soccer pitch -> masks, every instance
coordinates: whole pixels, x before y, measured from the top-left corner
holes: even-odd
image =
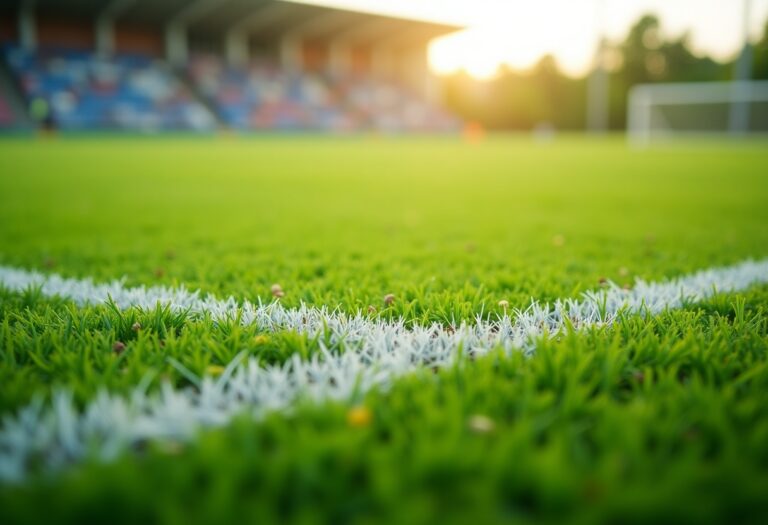
[[[631,150],[622,139],[567,137],[544,145],[521,137],[492,136],[476,144],[452,138],[204,138],[68,139],[0,142],[0,522],[202,523],[261,522],[591,522],[762,522],[768,512],[768,156],[764,143],[709,143]]]

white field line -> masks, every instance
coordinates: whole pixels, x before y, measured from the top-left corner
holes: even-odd
[[[146,394],[146,385],[139,385],[130,395],[116,395],[103,390],[82,410],[77,409],[67,391],[54,391],[51,404],[38,399],[12,415],[5,416],[0,427],[0,482],[21,482],[35,463],[50,473],[89,457],[108,462],[133,445],[152,439],[191,440],[200,429],[225,425],[236,415],[247,413],[258,419],[270,411],[289,410],[298,399],[351,401],[373,388],[389,386],[394,379],[424,367],[448,366],[463,355],[479,356],[495,348],[532,352],[537,337],[556,335],[569,324],[578,330],[597,325],[610,325],[622,312],[655,314],[710,297],[716,293],[743,290],[755,284],[768,282],[768,259],[701,271],[664,282],[651,283],[638,280],[630,291],[613,286],[584,294],[580,300],[562,299],[549,306],[534,302],[526,309],[495,320],[480,319],[448,328],[439,325],[407,327],[404,321],[382,321],[304,305],[292,310],[277,303],[266,305],[218,299],[180,288],[152,287],[125,288],[120,281],[104,284],[0,266],[0,285],[15,292],[38,286],[44,296],[65,297],[80,305],[105,303],[110,297],[120,307],[154,308],[158,303],[197,315],[208,314],[214,321],[240,317],[242,324],[254,324],[266,331],[292,330],[313,336],[323,334],[320,354],[304,361],[295,355],[283,365],[261,367],[256,359],[235,359],[220,377],[202,377],[195,388],[176,389],[165,383],[157,394]]]

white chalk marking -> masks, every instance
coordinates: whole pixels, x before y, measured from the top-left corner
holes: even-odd
[[[733,266],[709,269],[663,282],[651,283],[639,280],[630,291],[613,286],[584,294],[580,300],[564,299],[547,306],[534,302],[526,309],[495,320],[479,319],[449,327],[438,325],[408,327],[403,320],[383,321],[305,305],[292,310],[276,303],[266,305],[218,299],[182,288],[152,287],[127,288],[119,281],[99,285],[88,279],[74,279],[0,266],[0,285],[15,292],[38,286],[45,297],[61,296],[81,305],[105,303],[110,298],[121,307],[154,308],[158,303],[196,315],[208,314],[215,320],[231,320],[239,316],[243,324],[254,324],[264,331],[291,330],[311,335],[327,334],[327,345],[321,343],[321,351],[305,362],[295,355],[283,365],[262,367],[257,360],[239,356],[219,378],[203,377],[195,388],[176,389],[165,383],[157,394],[146,394],[146,386],[138,386],[130,395],[115,395],[103,390],[80,412],[66,391],[54,392],[51,404],[36,400],[12,415],[5,415],[0,430],[0,482],[23,482],[34,463],[53,472],[91,456],[107,462],[135,444],[154,439],[191,440],[200,429],[226,425],[235,415],[247,413],[258,419],[269,411],[289,410],[298,399],[323,400],[351,400],[376,387],[387,387],[397,378],[427,366],[448,366],[463,355],[480,356],[495,348],[533,352],[536,338],[555,335],[570,324],[577,330],[597,325],[611,325],[621,312],[654,314],[706,299],[718,292],[734,292],[768,281],[768,260],[746,261]]]

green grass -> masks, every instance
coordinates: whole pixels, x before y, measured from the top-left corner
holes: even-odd
[[[287,307],[303,302],[354,312],[372,305],[381,318],[402,316],[414,323],[469,319],[499,311],[498,300],[525,307],[532,297],[546,301],[596,288],[603,277],[628,285],[636,277],[660,279],[715,265],[768,256],[768,153],[763,144],[686,146],[632,152],[619,139],[589,140],[572,136],[544,146],[521,138],[496,137],[477,145],[450,139],[340,139],[72,140],[0,142],[0,263],[104,281],[125,275],[127,284],[183,284],[222,296],[269,300],[271,283],[282,283]],[[401,379],[387,392],[371,392],[364,401],[373,418],[363,429],[348,425],[345,405],[300,406],[292,415],[273,415],[260,424],[244,420],[187,445],[152,443],[110,465],[89,464],[53,477],[36,477],[23,487],[0,487],[0,520],[132,523],[226,523],[245,517],[263,521],[426,521],[676,522],[759,522],[768,510],[768,290],[764,287],[649,319],[630,317],[612,327],[541,342],[535,358],[493,356],[452,368]],[[188,381],[168,360],[169,356],[195,373],[227,363],[244,349],[265,363],[280,363],[295,352],[307,357],[317,350],[317,341],[290,332],[261,337],[256,329],[196,319],[164,310],[119,312],[108,306],[78,308],[66,301],[0,290],[0,414],[7,414],[55,388],[69,387],[82,405],[100,388],[125,393],[149,374],[182,387]],[[492,419],[494,430],[474,433],[467,421],[475,414]],[[119,357],[111,349],[116,340],[128,343]],[[381,299],[389,292],[397,298],[388,308]]]
[[[104,280],[126,275],[129,283],[184,283],[191,287],[244,298],[269,297],[269,285],[279,281],[286,291],[285,303],[339,304],[350,311],[371,304],[380,307],[383,295],[391,292],[402,298],[394,305],[398,314],[431,317],[446,309],[466,316],[505,297],[512,304],[526,304],[531,296],[549,300],[593,288],[602,276],[629,283],[635,274],[651,279],[768,253],[768,185],[763,174],[768,164],[768,153],[763,147],[670,149],[641,152],[627,151],[623,140],[591,141],[574,139],[552,145],[538,145],[525,140],[496,139],[475,147],[450,139],[372,140],[307,140],[113,141],[0,142],[0,262]],[[558,234],[565,240],[562,247],[552,244]]]

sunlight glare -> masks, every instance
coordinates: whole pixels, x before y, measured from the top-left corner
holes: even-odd
[[[531,68],[545,53],[556,54],[564,70],[572,74],[580,74],[588,67],[594,49],[589,38],[584,38],[585,34],[594,31],[593,13],[589,10],[577,10],[558,2],[542,1],[538,2],[513,2],[491,12],[487,18],[478,20],[469,29],[437,39],[431,44],[429,52],[430,65],[437,74],[448,74],[462,70],[477,78],[484,79],[493,77],[499,67],[505,64],[518,69]]]

